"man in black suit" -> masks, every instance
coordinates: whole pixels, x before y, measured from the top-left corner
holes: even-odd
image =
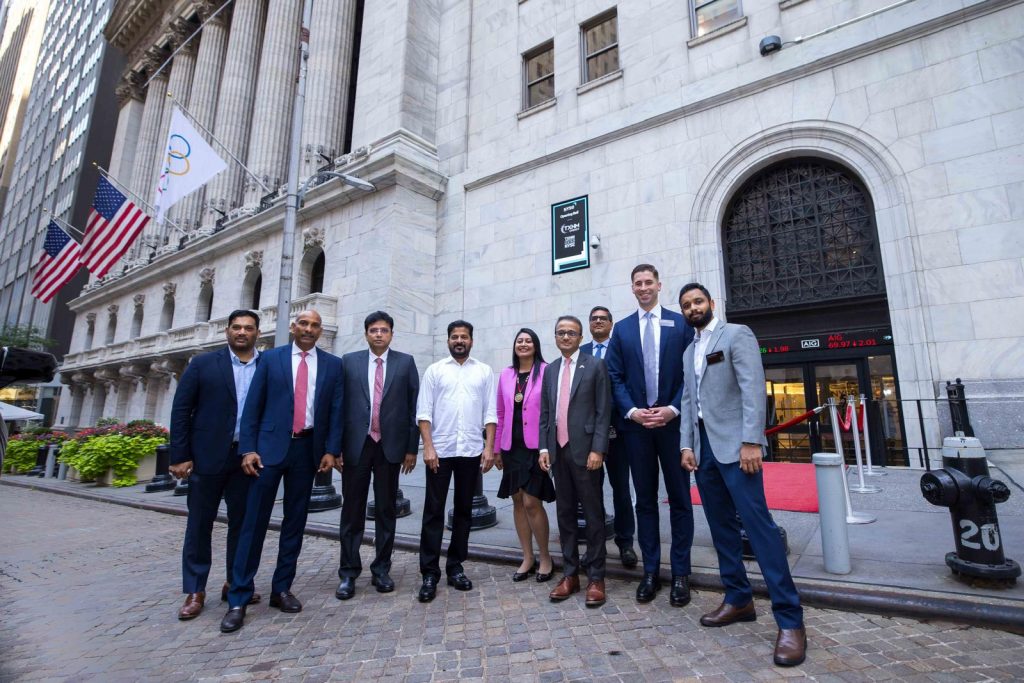
[[[393,318],[385,312],[377,311],[364,318],[364,330],[369,349],[346,354],[342,359],[343,394],[349,399],[344,403],[342,455],[337,462],[338,469],[342,471],[343,505],[340,524],[340,582],[335,595],[340,600],[351,599],[355,593],[355,581],[362,569],[360,549],[365,526],[365,512],[372,473],[375,501],[375,542],[376,556],[370,567],[373,585],[382,593],[394,591],[395,585],[389,574],[396,527],[396,500],[400,473],[410,473],[415,466],[419,442],[416,408],[419,386],[419,376],[412,356],[390,349],[394,325]]]
[[[194,357],[180,379],[173,399],[170,435],[170,471],[177,478],[188,478],[188,515],[182,553],[182,573],[185,601],[178,613],[178,619],[187,620],[197,617],[203,609],[208,575],[212,564],[211,535],[221,499],[226,501],[228,524],[225,578],[230,578],[244,512],[249,480],[242,472],[238,450],[239,422],[246,397],[259,357],[255,347],[259,334],[259,316],[249,310],[235,310],[229,316],[226,329],[227,347]],[[226,600],[229,583],[226,579],[221,592],[221,601]],[[253,594],[249,604],[259,602],[260,594]]]
[[[608,444],[608,431],[612,409],[609,377],[603,360],[588,357],[579,351],[583,328],[579,319],[572,316],[561,316],[556,323],[555,336],[562,357],[548,365],[544,375],[541,413],[539,466],[546,471],[554,470],[556,489],[556,508],[563,559],[564,577],[548,596],[553,601],[563,601],[580,590],[578,570],[584,568],[588,576],[586,605],[593,608],[605,603],[605,555],[603,484],[603,463]],[[579,555],[577,514],[577,504],[582,506],[586,523],[587,553],[581,562]]]
[[[624,567],[633,568],[638,564],[638,558],[633,546],[635,531],[635,524],[630,487],[630,473],[627,452],[622,444],[623,439],[619,435],[622,425],[622,417],[613,409],[612,414],[612,422],[609,432],[609,449],[605,463],[607,473],[613,496],[615,542],[619,549],[621,561]],[[611,312],[604,306],[596,306],[590,311],[589,324],[592,341],[582,345],[580,349],[582,353],[604,360],[607,354],[614,323]]]

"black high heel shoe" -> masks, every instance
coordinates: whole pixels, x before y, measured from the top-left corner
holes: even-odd
[[[536,576],[536,582],[544,582],[548,581],[552,578],[554,571],[554,565],[552,561],[552,566],[551,571],[542,574],[539,570],[539,563],[537,566],[538,570]]]
[[[512,582],[521,582],[527,580],[529,576],[534,574],[537,572],[539,565],[538,561],[535,561],[531,568],[525,572],[515,572],[512,577]]]

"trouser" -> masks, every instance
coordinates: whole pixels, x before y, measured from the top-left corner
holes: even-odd
[[[343,506],[341,512],[339,531],[340,543],[340,563],[338,573],[341,578],[355,578],[360,575],[362,568],[360,549],[365,528],[367,499],[372,475],[375,505],[375,544],[376,556],[369,569],[374,576],[381,576],[390,573],[396,526],[396,501],[401,463],[390,463],[386,458],[380,444],[367,436],[359,459],[351,463],[345,462],[342,477]]]
[[[427,468],[425,498],[420,541],[420,569],[422,575],[440,578],[440,557],[445,521],[445,507],[449,485],[454,477],[453,511],[453,523],[446,564],[446,574],[450,576],[464,571],[463,564],[468,554],[468,543],[472,512],[472,501],[477,478],[480,471],[481,456],[440,458],[437,473]]]
[[[611,485],[613,502],[615,543],[621,549],[633,546],[635,533],[635,520],[630,485],[630,473],[628,455],[623,443],[623,438],[620,436],[609,441],[609,451],[605,461],[605,466],[608,481]]]
[[[605,514],[603,496],[604,469],[590,470],[573,462],[568,449],[560,447],[552,467],[556,488],[556,509],[563,560],[563,571],[566,576],[576,575],[581,568],[585,570],[589,580],[602,580],[605,576],[606,549],[605,544]],[[577,518],[577,503],[582,506],[586,526],[584,539],[587,546],[586,554],[581,561],[578,547],[579,533]]]

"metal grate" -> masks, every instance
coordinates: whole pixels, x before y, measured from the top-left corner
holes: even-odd
[[[730,310],[738,312],[885,295],[885,286],[872,204],[866,190],[848,171],[819,160],[799,159],[771,166],[750,179],[736,195],[727,210],[724,222],[725,257]]]

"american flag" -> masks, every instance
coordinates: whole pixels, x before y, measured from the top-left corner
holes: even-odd
[[[104,276],[116,261],[121,258],[151,218],[119,192],[106,178],[100,176],[92,208],[90,212],[82,246],[82,263],[98,277]]]
[[[31,294],[45,303],[49,302],[61,287],[69,281],[77,273],[81,266],[81,250],[79,244],[51,220],[48,225],[42,252],[33,277]]]

